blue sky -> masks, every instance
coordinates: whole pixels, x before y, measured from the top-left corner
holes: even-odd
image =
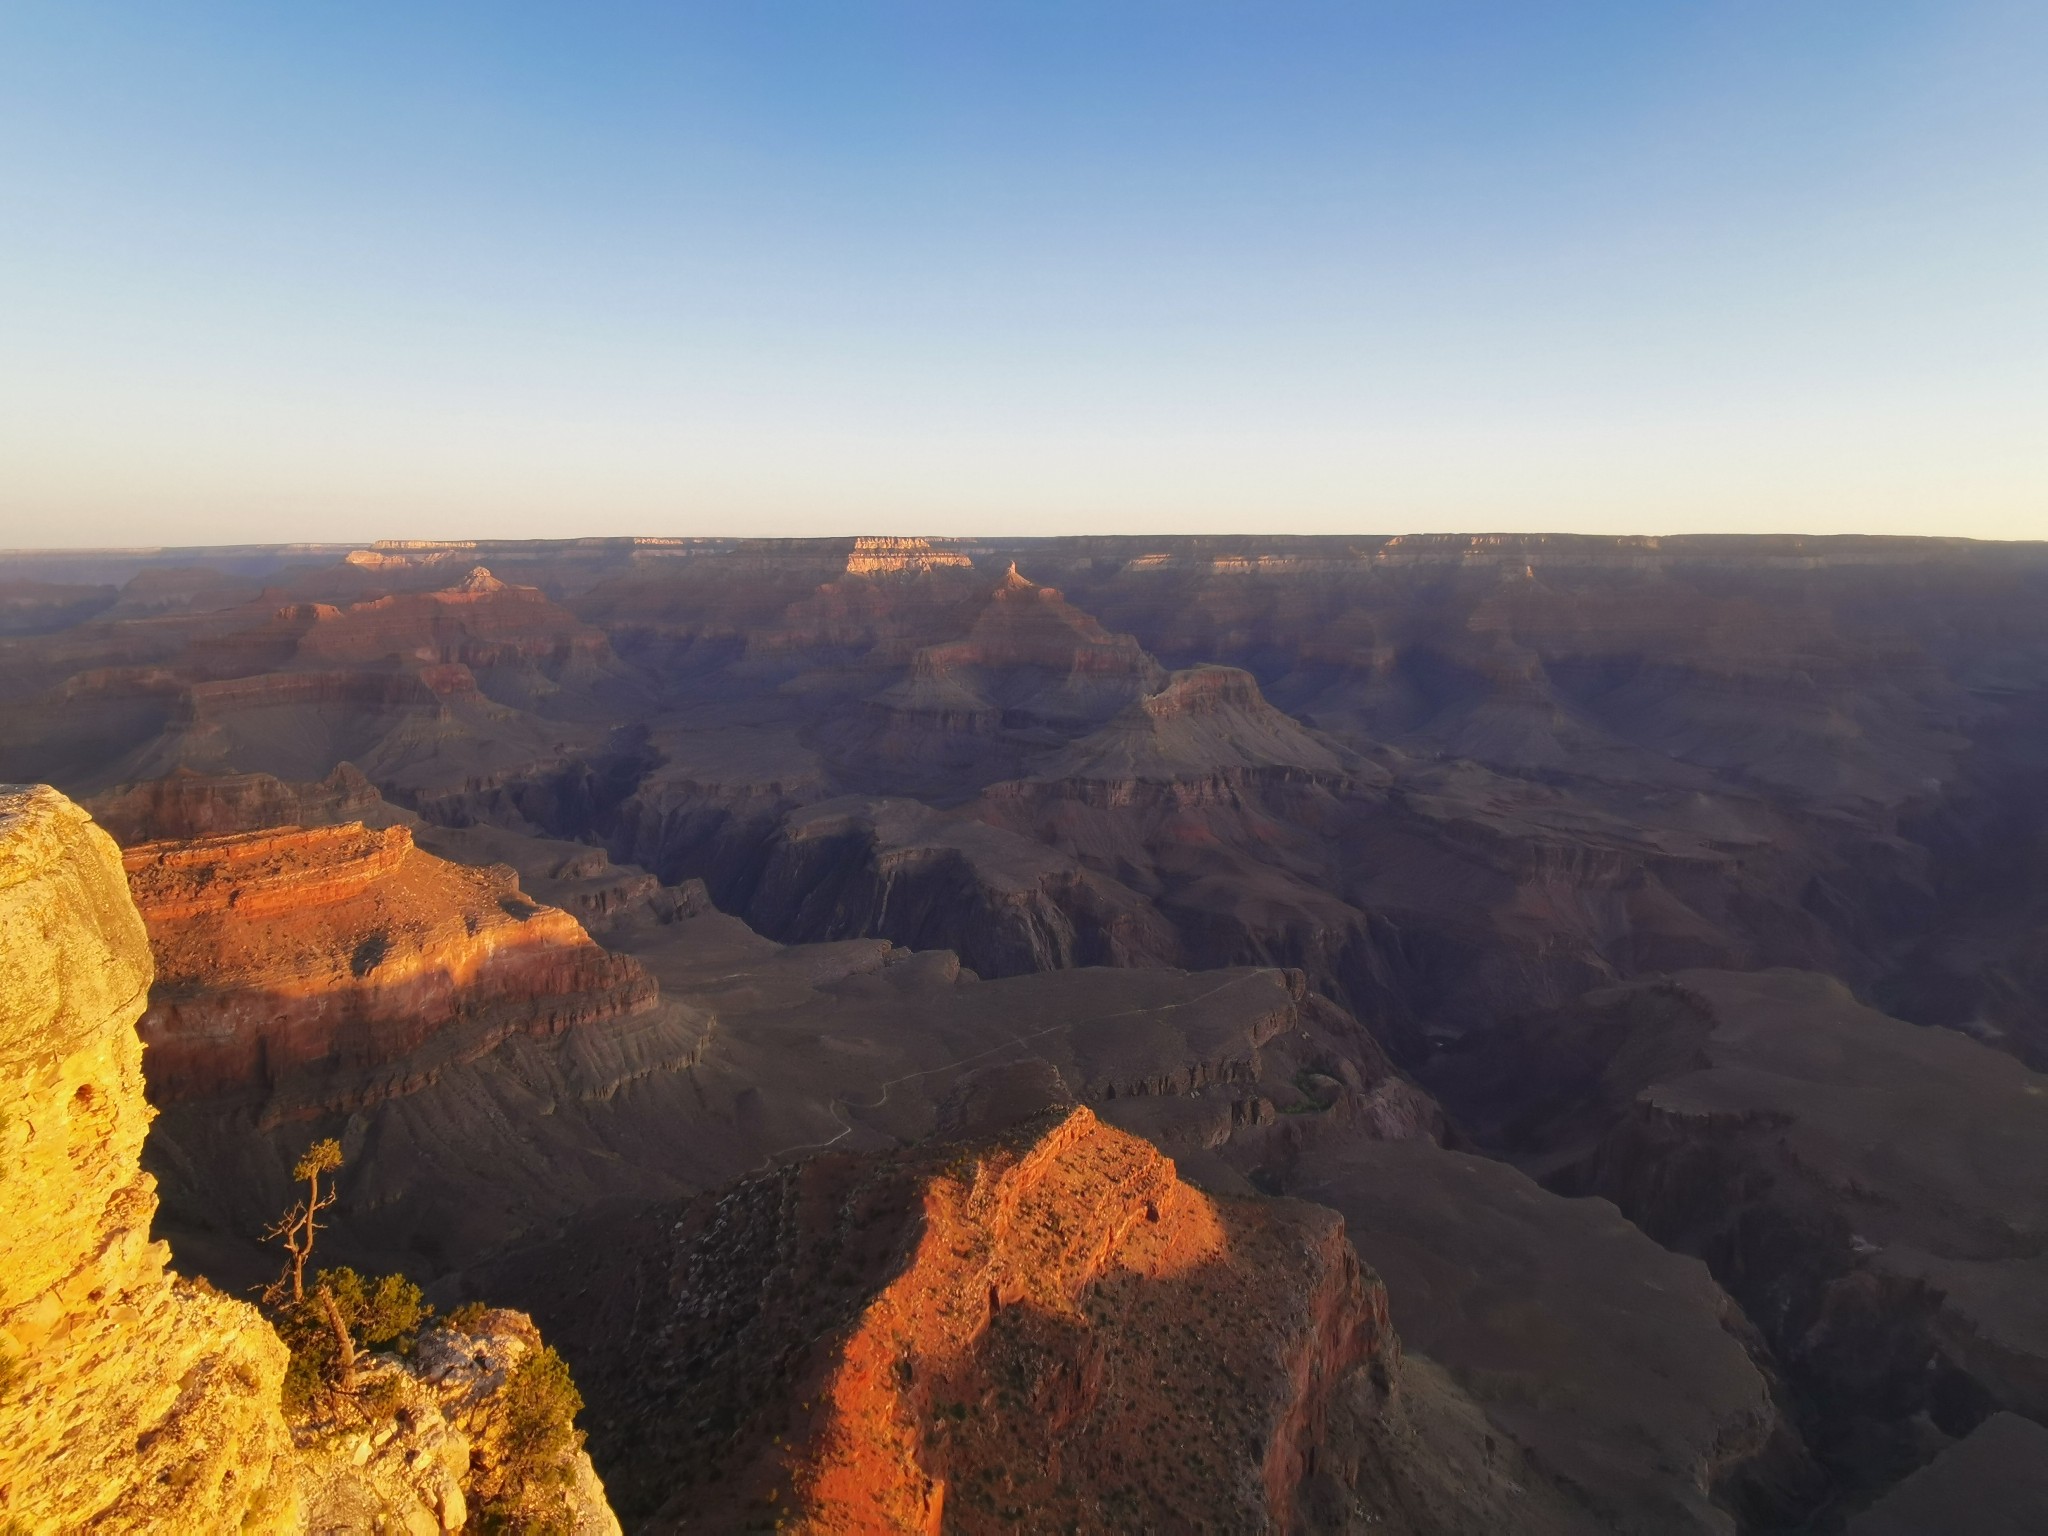
[[[2002,0],[1754,0],[981,3],[475,4],[128,4],[15,0],[0,10],[0,545],[657,533],[1796,529],[2048,538],[2048,6]]]

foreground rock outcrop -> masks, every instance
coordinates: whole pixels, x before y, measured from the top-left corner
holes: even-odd
[[[0,791],[0,1186],[0,1468],[0,1523],[30,1532],[291,1529],[296,1515],[292,1443],[278,1402],[287,1351],[256,1310],[168,1272],[169,1249],[148,1238],[156,1191],[138,1162],[150,1114],[142,1093],[142,1046],[134,1028],[153,972],[146,937],[127,894],[114,844],[77,808],[49,789]]]
[[[47,788],[0,789],[0,1528],[33,1536],[78,1532],[314,1532],[392,1529],[425,1536],[466,1528],[478,1464],[489,1466],[489,1435],[506,1410],[505,1381],[539,1337],[517,1313],[487,1314],[474,1337],[431,1332],[413,1363],[370,1356],[365,1375],[392,1377],[403,1414],[353,1414],[347,1422],[289,1421],[280,1400],[289,1352],[257,1309],[169,1271],[167,1245],[150,1240],[156,1181],[139,1167],[151,1111],[143,1097],[142,1043],[135,1030],[152,976],[150,949],[111,840],[77,807]],[[579,1536],[617,1532],[588,1461],[577,1451],[563,1473],[562,1516]]]
[[[467,1530],[548,1532],[552,1536],[620,1536],[620,1527],[588,1457],[578,1447],[559,1448],[546,1475],[530,1479],[531,1486],[507,1486],[520,1426],[510,1385],[519,1369],[544,1348],[538,1331],[522,1313],[497,1309],[422,1333],[410,1357],[370,1356],[359,1379],[359,1392],[379,1405],[377,1412],[315,1411],[294,1424],[299,1492],[307,1535],[395,1531],[424,1536]]]

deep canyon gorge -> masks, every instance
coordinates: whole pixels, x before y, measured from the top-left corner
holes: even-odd
[[[17,554],[0,557],[0,784],[0,853],[7,1085],[0,1089],[0,1421],[36,1426],[0,1454],[0,1531],[148,1530],[177,1495],[224,1529],[463,1529],[480,1486],[432,1433],[488,1448],[508,1361],[558,1348],[580,1390],[588,1449],[562,1461],[582,1530],[676,1531],[1911,1532],[1966,1490],[1987,1534],[2048,1506],[2048,546],[1922,538],[1492,536],[1379,538],[601,539]],[[357,1451],[273,1412],[286,1347],[246,1302],[278,1269],[265,1237],[310,1146],[340,1147],[324,1260],[411,1278],[443,1316],[488,1302],[473,1366],[447,1326],[385,1369],[410,1397],[404,1437]],[[98,1429],[85,1410],[120,1352],[149,1365]]]

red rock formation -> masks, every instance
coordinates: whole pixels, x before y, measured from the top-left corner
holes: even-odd
[[[134,847],[123,858],[156,955],[158,980],[141,1026],[152,1096],[160,1102],[251,1092],[271,1094],[271,1115],[364,1102],[412,1087],[450,1061],[475,1057],[515,1030],[541,1036],[654,1006],[657,987],[636,963],[599,949],[569,914],[528,901],[507,868],[470,869],[419,851],[404,826],[377,831],[351,825],[278,829]]]
[[[766,1516],[795,1531],[971,1532],[1034,1529],[1289,1529],[1327,1438],[1332,1401],[1363,1363],[1399,1367],[1380,1284],[1359,1264],[1334,1213],[1297,1203],[1216,1200],[1186,1185],[1152,1145],[1102,1123],[1087,1108],[1055,1107],[997,1134],[878,1158],[834,1153],[739,1185],[659,1226],[669,1309],[647,1296],[639,1335],[611,1336],[619,1373],[581,1364],[603,1455],[621,1469],[613,1493],[659,1530],[729,1531]]]
[[[456,664],[473,667],[600,659],[610,652],[605,638],[550,602],[538,588],[507,585],[479,565],[457,586],[434,592],[393,594],[337,610],[320,606],[299,644],[298,655],[305,660],[360,661],[389,657],[409,662]]]
[[[1223,1513],[1285,1529],[1323,1428],[1328,1392],[1369,1351],[1389,1341],[1382,1293],[1368,1293],[1339,1221],[1316,1209],[1223,1205],[1185,1185],[1152,1147],[1075,1109],[1036,1136],[1019,1136],[923,1186],[919,1240],[903,1272],[871,1302],[826,1375],[812,1438],[778,1459],[810,1529],[851,1530],[885,1510],[884,1524],[912,1529],[1003,1529],[1026,1509],[1049,1524],[1115,1527],[1130,1519],[1185,1525]],[[1183,1344],[1197,1317],[1205,1347],[1191,1353]]]

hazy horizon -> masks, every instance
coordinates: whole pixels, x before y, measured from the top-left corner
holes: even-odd
[[[902,528],[963,537],[1120,533],[1850,533],[2026,539],[2048,531],[2048,10],[2003,0],[1865,5],[1133,4],[1003,9],[904,3],[776,7],[206,6],[203,18],[132,4],[22,4],[0,27],[0,547],[57,549],[580,536],[838,536]]]
[[[1624,532],[1598,533],[1567,529],[1421,529],[1402,532],[1368,528],[1307,533],[1247,530],[1107,529],[1086,533],[954,534],[926,530],[862,528],[830,533],[791,535],[740,532],[666,533],[491,535],[445,539],[384,535],[357,540],[289,540],[111,545],[53,543],[0,546],[0,557],[105,557],[257,550],[440,550],[474,548],[488,555],[491,547],[539,543],[633,542],[654,545],[763,541],[832,543],[874,538],[927,542],[935,546],[986,545],[1003,548],[1036,541],[1181,539],[1246,544],[1295,540],[1371,541],[1434,540],[1479,542],[1576,538],[1675,545],[1697,540],[1776,541],[1866,541],[2048,546],[2048,537],[1985,538],[1959,534],[1871,534],[1847,531],[1818,533],[1798,530],[1656,534]]]

